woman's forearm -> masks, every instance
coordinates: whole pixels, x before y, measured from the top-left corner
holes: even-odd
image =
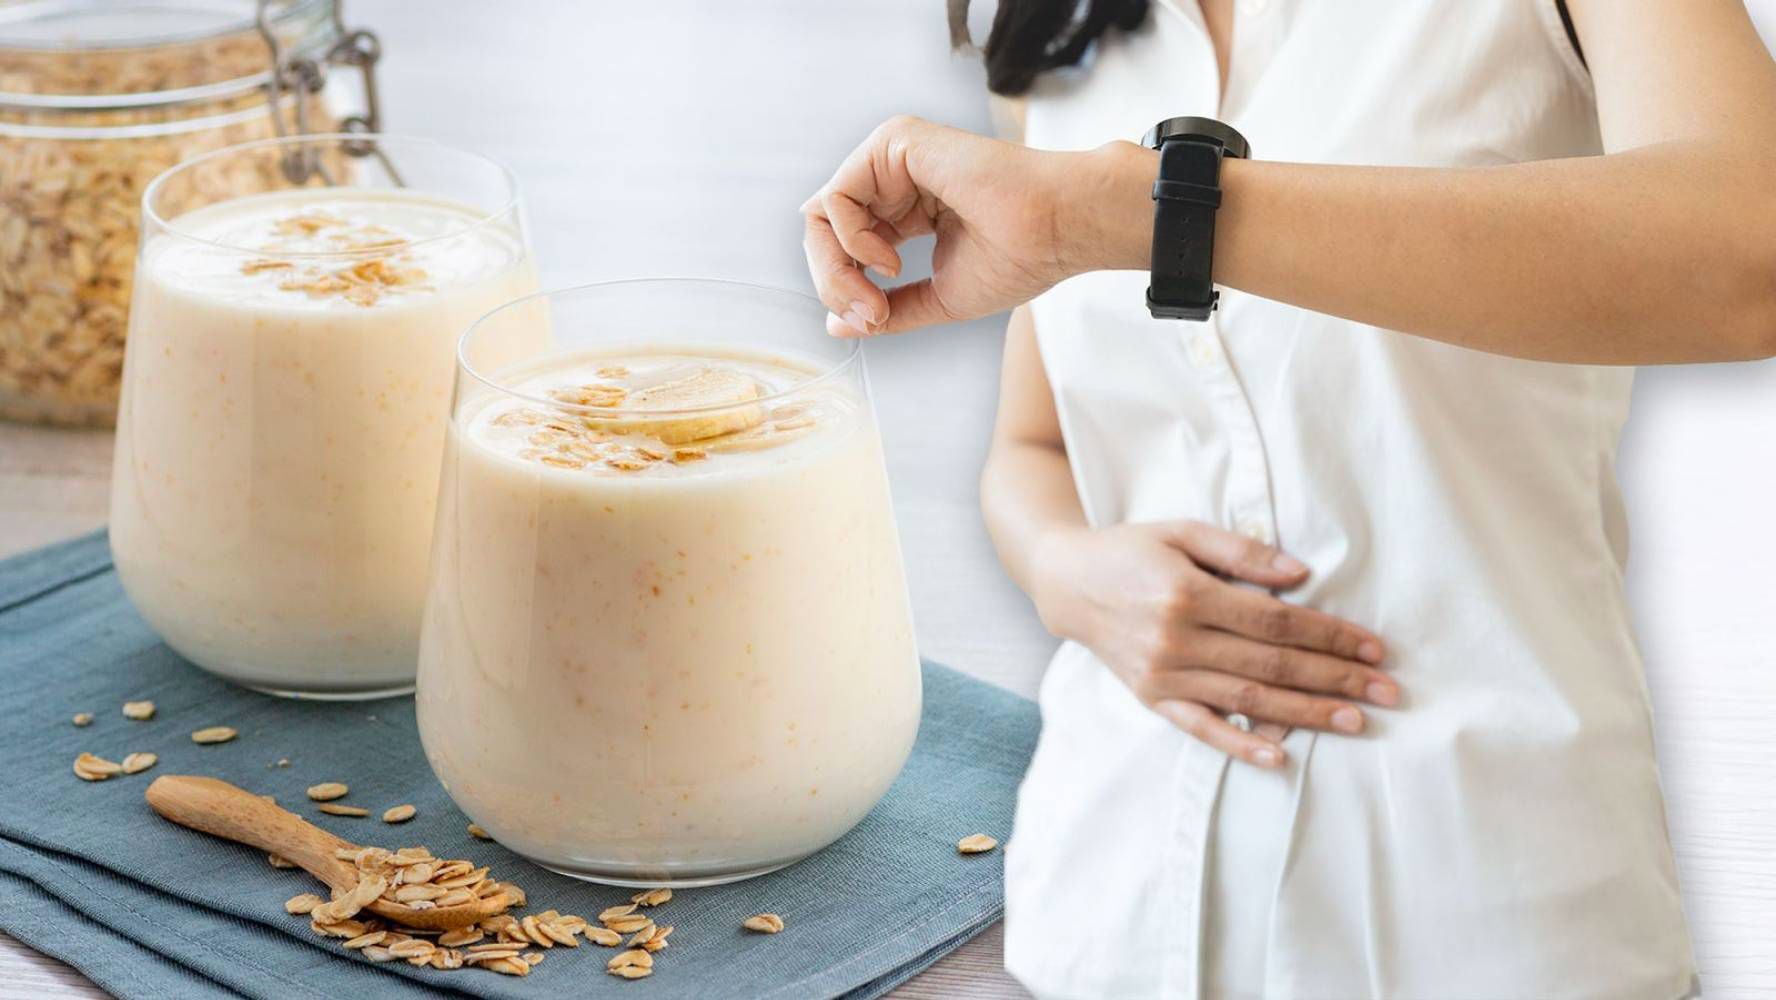
[[[1223,170],[1224,200],[1217,219],[1214,275],[1226,286],[1306,308],[1475,349],[1538,360],[1606,364],[1640,364],[1761,358],[1776,354],[1776,157],[1687,143],[1652,146],[1613,155],[1474,169],[1354,167],[1229,160]],[[1157,153],[1119,142],[1075,160],[1058,218],[1079,232],[1077,269],[1148,267]]]
[[[985,465],[981,480],[982,511],[990,536],[1008,574],[1025,593],[1034,596],[1037,590],[1036,569],[1042,544],[1063,532],[1086,527],[1065,452],[1048,444],[1017,441],[996,441]]]

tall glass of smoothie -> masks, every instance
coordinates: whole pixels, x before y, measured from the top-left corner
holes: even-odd
[[[488,315],[465,334],[446,454],[420,660],[417,719],[430,764],[457,803],[501,843],[558,872],[617,885],[710,884],[761,874],[800,859],[839,838],[875,805],[900,771],[916,736],[922,695],[908,597],[878,432],[858,345],[826,338],[820,304],[795,293],[730,282],[666,279],[616,282],[529,297]],[[499,346],[526,339],[524,329],[553,329],[554,346],[513,364]]]
[[[536,287],[514,179],[505,168],[481,157],[426,141],[357,135],[276,140],[233,147],[173,167],[146,188],[115,454],[110,545],[122,583],[139,612],[172,648],[205,670],[270,693],[324,698],[364,698],[409,691],[414,677],[433,515],[454,377],[455,340],[475,317]],[[537,345],[489,341],[484,349],[526,357]]]

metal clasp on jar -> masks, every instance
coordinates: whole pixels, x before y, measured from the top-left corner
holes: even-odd
[[[258,0],[255,24],[270,50],[272,66],[266,82],[272,122],[279,137],[310,134],[309,103],[325,86],[328,67],[335,64],[358,68],[362,75],[366,113],[347,117],[340,121],[341,132],[372,134],[381,132],[381,105],[375,70],[383,52],[379,38],[368,29],[348,29],[343,20],[343,0],[337,0],[332,7],[334,41],[318,58],[286,52],[273,27],[273,14],[280,0]],[[291,184],[303,184],[316,175],[329,185],[336,183],[321,160],[318,148],[294,143],[283,156],[282,171]],[[341,143],[341,149],[354,156],[376,155],[393,180],[404,186],[401,176],[373,139]],[[282,106],[286,97],[292,98],[292,122],[286,123]]]

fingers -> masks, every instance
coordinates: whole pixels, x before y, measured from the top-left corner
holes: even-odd
[[[932,230],[930,199],[913,176],[907,148],[932,127],[908,116],[885,122],[853,151],[818,193],[801,207],[808,220],[804,247],[818,296],[831,312],[826,327],[834,336],[855,337],[890,331],[882,326],[890,317],[896,301],[869,282],[862,269],[868,267],[887,277],[897,277],[904,266],[895,245]],[[912,310],[928,312],[930,289],[912,289],[901,294]],[[917,324],[900,320],[892,330],[906,329]]]
[[[1225,713],[1240,713],[1253,720],[1350,735],[1362,732],[1367,722],[1361,708],[1341,700],[1287,689],[1212,670],[1182,670],[1156,680],[1149,688],[1159,696],[1152,699],[1153,705],[1165,700],[1183,700],[1199,702]]]
[[[932,279],[922,279],[888,290],[887,297],[889,307],[887,321],[879,326],[875,332],[884,333],[896,333],[931,325],[950,322],[958,318],[942,303]]]
[[[1380,639],[1367,630],[1345,620],[1313,610],[1286,603],[1271,596],[1228,585],[1204,586],[1194,602],[1194,620],[1271,645],[1319,651],[1349,660],[1372,664],[1381,662],[1385,652]]]
[[[1371,666],[1323,653],[1253,640],[1225,632],[1203,630],[1196,635],[1189,648],[1191,662],[1188,666],[1229,673],[1277,687],[1335,695],[1366,701],[1385,707],[1396,707],[1400,701],[1399,687],[1392,678]]]
[[[871,267],[888,276],[898,275],[901,267],[900,256],[881,227],[889,221],[873,215],[871,211],[845,195],[833,191],[821,198],[821,213],[826,216],[842,249],[859,264]],[[894,232],[890,224],[888,232]]]
[[[810,214],[805,222],[804,250],[818,296],[832,314],[828,321],[829,332],[844,336],[833,329],[835,318],[855,329],[851,336],[863,335],[888,313],[888,301],[884,293],[869,280],[839,243],[830,223],[823,215]]]
[[[1255,732],[1246,732],[1228,722],[1218,713],[1199,702],[1167,699],[1154,703],[1153,709],[1193,737],[1235,758],[1261,767],[1272,768],[1282,766],[1287,754],[1277,742]]]
[[[1223,575],[1273,588],[1287,589],[1298,585],[1306,579],[1310,570],[1305,564],[1273,547],[1246,536],[1197,521],[1181,521],[1172,525],[1171,540],[1198,564]]]

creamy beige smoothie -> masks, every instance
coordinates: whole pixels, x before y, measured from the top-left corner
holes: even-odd
[[[453,382],[455,341],[478,316],[535,286],[532,268],[519,233],[462,204],[401,190],[322,188],[264,194],[215,204],[172,220],[173,231],[147,235],[135,281],[113,483],[111,545],[121,580],[139,612],[173,649],[206,669],[243,684],[278,691],[349,696],[405,687],[414,675],[432,520]],[[538,347],[514,344],[514,358]]]
[[[500,379],[502,385],[533,398],[607,409],[593,416],[499,395],[461,409],[451,428],[421,659],[418,704],[420,732],[433,768],[461,808],[505,845],[557,870],[613,881],[717,880],[772,868],[816,851],[853,827],[887,790],[910,752],[920,716],[920,681],[907,593],[878,435],[860,384],[818,379],[800,362],[758,355],[637,351],[560,359]]]

